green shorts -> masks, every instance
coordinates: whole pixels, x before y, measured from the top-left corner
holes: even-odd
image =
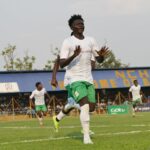
[[[73,97],[76,101],[77,102],[78,102],[83,98],[87,96],[89,101],[89,102],[94,103],[96,103],[95,94],[95,89],[93,84],[83,81],[78,81],[73,83],[72,83],[70,87],[71,87],[71,93]]]
[[[73,97],[72,92],[70,85],[68,85],[65,87],[68,93],[68,98]]]
[[[142,104],[142,102],[141,98],[139,98],[137,99],[132,101],[132,105],[136,106],[137,105]]]
[[[37,105],[36,104],[35,109],[37,112],[40,111],[46,112],[47,110],[46,105]]]

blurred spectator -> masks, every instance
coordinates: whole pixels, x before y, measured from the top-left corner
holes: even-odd
[[[27,111],[26,112],[26,113],[29,117],[30,119],[30,117],[35,118],[36,118],[36,113],[34,109],[28,107]]]

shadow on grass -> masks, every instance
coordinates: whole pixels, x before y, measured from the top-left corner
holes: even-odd
[[[81,132],[72,132],[66,135],[69,137],[70,137],[70,139],[81,141],[83,140],[83,136]]]
[[[69,137],[70,137],[70,139],[81,141],[83,141],[83,134],[80,132],[72,132],[66,135]],[[91,139],[94,139],[94,135],[91,135]]]

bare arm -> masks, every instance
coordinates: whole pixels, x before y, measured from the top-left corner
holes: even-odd
[[[46,91],[45,95],[48,97],[49,101],[49,104],[51,104],[52,100],[50,97],[50,96]]]
[[[32,100],[33,99],[29,98],[29,105],[31,109],[33,105],[34,107],[35,105]]]
[[[131,99],[131,92],[129,92],[128,94],[129,102]]]
[[[96,57],[96,59],[98,63],[102,63],[104,60],[104,59],[106,55],[107,57],[110,52],[108,47],[105,46],[103,47],[98,51],[97,50],[97,54],[100,55]]]
[[[80,46],[76,46],[76,48],[73,55],[66,59],[60,59],[60,67],[63,68],[67,66],[72,62],[74,58],[78,56],[80,54],[81,50]]]
[[[50,101],[50,95],[46,92],[45,94],[48,98]]]
[[[29,97],[29,105],[31,109],[32,106],[36,106],[35,105],[32,100],[33,98],[33,92]]]
[[[91,64],[92,70],[95,69],[95,61],[91,60]]]
[[[97,62],[100,63],[102,63],[104,60],[104,56],[98,56],[96,57],[95,57]]]
[[[140,90],[140,95],[143,97],[140,97],[146,99],[146,97],[143,92],[144,91]]]
[[[74,54],[73,55],[66,59],[60,59],[60,67],[63,68],[69,65],[75,57]]]
[[[55,87],[59,86],[58,85],[58,83],[56,77],[57,73],[59,69],[60,61],[60,57],[58,54],[56,61],[55,59],[55,63],[53,69],[52,76],[51,85]]]
[[[144,96],[144,94],[142,90],[140,90],[140,95]]]
[[[29,101],[33,101],[32,100],[34,97],[34,93],[32,91],[32,93],[29,97]]]

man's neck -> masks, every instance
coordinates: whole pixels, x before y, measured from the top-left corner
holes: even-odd
[[[74,33],[73,35],[78,39],[83,40],[84,39],[84,35],[82,34]]]
[[[43,89],[37,89],[37,91],[41,91]]]

